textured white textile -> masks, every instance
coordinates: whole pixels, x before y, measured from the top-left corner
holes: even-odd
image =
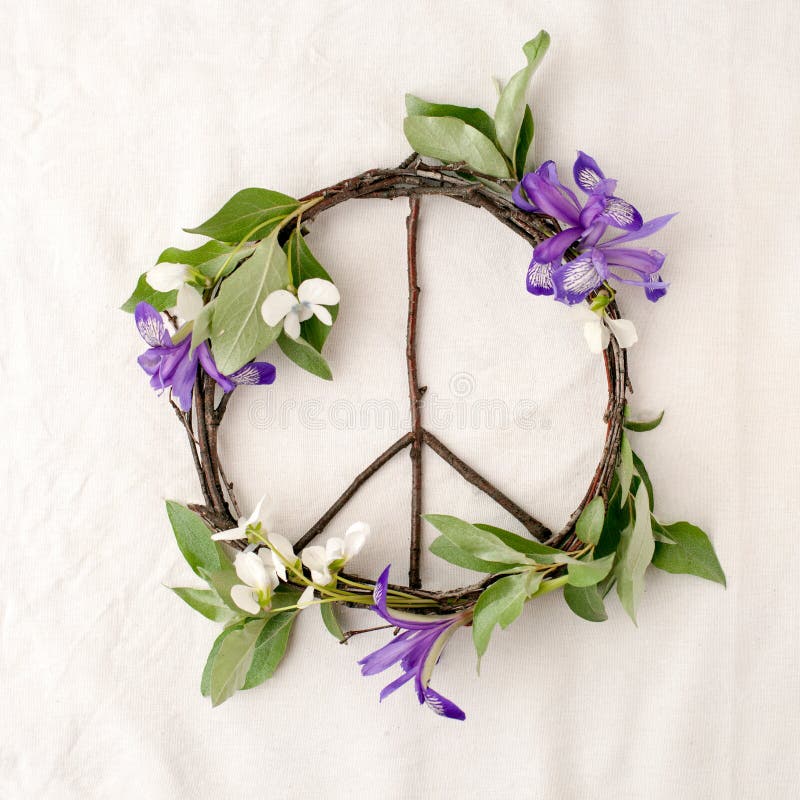
[[[797,271],[798,65],[796,2],[713,1],[371,2],[4,2],[0,42],[0,225],[4,453],[1,498],[6,534],[0,588],[0,798],[340,798],[362,792],[378,798],[792,798],[798,796],[797,490],[799,478]],[[653,570],[636,629],[614,599],[602,626],[579,621],[555,594],[531,604],[520,621],[495,637],[478,678],[468,634],[453,638],[432,684],[467,710],[467,723],[449,722],[419,708],[408,687],[378,706],[378,690],[391,677],[361,678],[355,661],[384,641],[382,633],[337,646],[312,609],[300,618],[285,662],[272,681],[213,710],[197,689],[215,628],[162,587],[192,581],[170,534],[162,499],[199,499],[184,436],[165,400],[155,397],[134,361],[142,345],[129,317],[115,309],[164,246],[192,244],[180,228],[199,223],[241,187],[263,186],[298,195],[374,166],[395,165],[409,152],[402,133],[403,94],[493,108],[492,75],[506,78],[522,65],[521,44],[543,27],[554,43],[529,93],[537,121],[536,154],[568,168],[578,147],[592,154],[646,216],[681,211],[659,238],[672,293],[655,307],[634,291],[621,293],[623,310],[637,325],[641,341],[631,352],[635,410],[643,416],[667,408],[662,428],[634,440],[652,475],[661,518],[693,520],[711,533],[729,578],[729,588]],[[421,372],[429,423],[447,443],[550,525],[563,521],[585,488],[602,444],[603,373],[564,308],[523,291],[529,248],[489,216],[451,201],[425,200],[421,219]],[[290,537],[305,529],[358,471],[403,431],[408,402],[404,364],[404,200],[341,206],[315,222],[309,242],[342,289],[342,312],[326,352],[337,380],[326,386],[271,352],[280,374],[274,387],[237,392],[223,430],[222,454],[246,507],[268,490],[280,530]],[[331,528],[365,518],[376,533],[355,567],[372,576],[391,559],[399,578],[407,568],[408,460],[404,453],[370,483]],[[510,526],[509,517],[427,453],[425,509]],[[470,578],[428,556],[424,579],[445,587]],[[350,624],[371,624],[353,611]]]

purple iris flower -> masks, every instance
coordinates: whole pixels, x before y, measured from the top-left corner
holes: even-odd
[[[371,608],[383,619],[402,630],[387,644],[358,662],[362,668],[362,675],[372,675],[382,672],[399,662],[403,673],[383,688],[380,694],[381,701],[398,688],[413,679],[420,704],[425,703],[438,714],[453,719],[465,720],[465,713],[452,702],[429,687],[431,673],[440,656],[447,641],[457,628],[469,621],[469,612],[445,616],[427,616],[410,614],[388,608],[386,596],[390,566],[387,566],[376,583],[374,593],[375,605]]]
[[[159,392],[170,386],[181,410],[190,411],[194,383],[199,363],[226,393],[231,391],[238,385],[272,384],[275,380],[276,372],[274,365],[266,362],[251,362],[227,377],[218,370],[206,342],[200,344],[191,352],[191,335],[174,344],[160,315],[154,307],[145,302],[140,302],[135,309],[134,315],[138,330],[149,347],[137,360],[144,371],[151,376],[150,385]]]
[[[560,182],[554,161],[545,162],[535,172],[526,174],[513,192],[515,204],[523,210],[548,214],[566,225],[563,230],[536,246],[527,275],[528,292],[539,295],[554,295],[555,299],[568,304],[580,302],[591,292],[612,278],[622,283],[643,287],[649,300],[655,301],[665,294],[668,285],[660,280],[659,272],[665,258],[659,251],[617,247],[621,244],[650,236],[665,226],[674,214],[643,222],[641,215],[631,204],[614,194],[617,181],[606,178],[594,159],[579,150],[573,169],[574,182],[587,196],[583,206],[574,192]],[[609,227],[623,230],[624,234],[601,243]],[[567,249],[574,245],[579,256],[562,264]],[[619,274],[619,270],[625,270],[634,277]]]

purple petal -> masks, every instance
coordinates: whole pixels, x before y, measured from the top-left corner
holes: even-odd
[[[643,226],[643,219],[637,209],[629,203],[621,198],[613,196],[605,197],[605,205],[600,217],[615,227],[630,231],[638,231]]]
[[[216,365],[206,342],[202,342],[196,349],[196,354],[204,371],[227,393],[233,390],[234,384],[229,378],[220,372]]]
[[[553,264],[549,263],[540,263],[532,260],[528,269],[526,282],[528,292],[535,295],[553,295],[553,290],[552,276],[553,268]]]
[[[512,191],[512,198],[516,206],[522,210],[528,212],[534,212],[539,211],[537,207],[526,199],[523,193],[522,183],[518,183]]]
[[[149,346],[154,347],[169,345],[171,344],[171,340],[167,332],[160,314],[154,307],[145,302],[139,302],[135,308],[134,313],[135,321],[140,334],[144,340]]]
[[[362,668],[360,673],[365,676],[377,674],[385,670],[412,654],[416,655],[416,648],[427,650],[430,646],[424,641],[420,643],[414,639],[415,634],[418,638],[418,631],[404,631],[391,639],[387,644],[358,661]]]
[[[577,208],[581,207],[577,197],[574,192],[563,184],[559,179],[557,171],[557,167],[554,161],[550,160],[542,163],[535,173],[544,178],[557,187],[567,195]]]
[[[596,245],[605,233],[608,227],[607,223],[600,219],[596,219],[586,228],[580,241],[581,249],[587,249]]]
[[[137,358],[137,362],[148,375],[153,376],[158,373],[161,361],[163,356],[162,352],[163,348],[149,348]]]
[[[535,173],[530,173],[524,176],[521,183],[528,197],[542,212],[567,223],[571,226],[577,225],[579,221],[579,210],[577,206],[564,196],[558,187]]]
[[[656,218],[642,224],[639,229],[622,235],[605,243],[606,244],[619,244],[648,237],[660,230],[677,214],[673,213]]]
[[[188,347],[185,356],[178,364],[171,379],[172,391],[178,401],[178,404],[183,411],[189,411],[191,408],[192,396],[195,378],[197,373],[198,358],[196,353],[191,356],[188,355]]]
[[[608,264],[632,269],[649,274],[660,271],[666,256],[658,251],[654,250],[647,251],[633,248],[612,248],[604,244],[599,246],[604,254]]]
[[[598,248],[594,248],[575,259],[561,266],[553,271],[553,284],[555,291],[555,299],[567,304],[574,304],[583,301],[589,293],[601,285],[608,275],[608,268],[602,253]]]
[[[410,672],[404,672],[397,678],[385,686],[381,691],[379,697],[379,701],[383,701],[387,697],[414,677],[414,673],[409,671]]]
[[[578,151],[578,155],[573,167],[573,177],[576,184],[587,194],[591,193],[605,177],[602,171],[594,159],[589,156],[582,151]]]
[[[645,286],[645,294],[648,300],[652,302],[656,302],[667,293],[667,289],[666,285],[663,286],[657,285]],[[650,283],[653,284],[660,283],[660,275],[656,275],[650,277]]]
[[[642,287],[646,289],[646,295],[649,290],[653,294],[657,294],[656,300],[665,294],[668,287],[669,283],[662,281],[659,276],[653,276],[640,273],[640,279],[628,279],[611,272],[611,276],[618,282],[628,285]],[[647,298],[651,299],[649,294]]]
[[[267,362],[251,362],[229,376],[230,381],[236,385],[266,385],[271,384],[275,381],[276,375],[276,370],[275,366]]]
[[[429,687],[424,691],[424,701],[426,705],[440,715],[451,719],[464,720],[466,716],[464,712],[457,706],[453,702],[439,694],[434,690]]]
[[[565,252],[582,234],[582,229],[578,227],[572,227],[561,231],[537,245],[533,252],[533,260],[541,263],[560,262]]]

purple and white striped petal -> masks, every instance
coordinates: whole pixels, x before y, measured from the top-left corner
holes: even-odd
[[[601,251],[596,247],[575,259],[562,265],[553,271],[552,277],[556,300],[570,305],[583,301],[590,292],[599,287],[608,276],[608,267]]]
[[[645,285],[645,294],[648,300],[652,302],[656,302],[667,293],[667,284],[662,284],[659,274],[650,277],[649,286]]]
[[[553,288],[552,275],[554,267],[552,263],[542,263],[532,260],[529,266],[527,274],[526,283],[528,292],[534,295],[553,295]]]
[[[450,700],[444,697],[429,687],[424,690],[424,701],[426,705],[439,715],[450,719],[465,720],[466,716],[464,712]]]
[[[153,306],[145,302],[140,302],[135,306],[134,315],[137,328],[144,341],[151,347],[169,346],[171,341],[160,314]]]
[[[273,364],[266,362],[251,362],[227,377],[235,385],[268,385],[274,383],[276,376],[276,369]]]
[[[573,166],[573,177],[576,184],[587,194],[593,192],[600,182],[605,180],[605,176],[595,160],[582,151],[578,151],[578,156]]]
[[[630,231],[637,231],[643,226],[643,219],[637,209],[631,204],[621,198],[613,196],[609,196],[605,198],[605,204],[602,212],[599,217],[615,227]]]

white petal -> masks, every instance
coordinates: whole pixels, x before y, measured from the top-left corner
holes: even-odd
[[[204,307],[202,296],[200,292],[191,285],[183,283],[178,291],[176,306],[177,316],[185,321],[195,320]]]
[[[216,541],[234,541],[246,538],[246,534],[242,528],[235,528],[213,534],[210,538]]]
[[[257,592],[249,586],[239,585],[232,586],[230,592],[232,600],[238,607],[251,614],[257,614],[262,610],[258,602]]]
[[[294,311],[290,311],[286,316],[284,320],[284,331],[291,339],[295,340],[299,338],[300,334],[300,320],[298,314]]]
[[[181,264],[161,263],[150,269],[146,274],[146,281],[155,290],[161,292],[169,292],[180,288],[187,280],[189,271],[189,267]]]
[[[312,308],[308,305],[301,305],[297,311],[300,322],[304,322],[311,318],[314,314]]]
[[[331,326],[333,322],[332,317],[328,309],[321,305],[317,304],[311,304],[310,309],[317,318],[324,324],[328,326]]]
[[[326,552],[327,564],[329,564],[335,560],[341,559],[345,557],[345,542],[340,538],[336,537],[332,537],[327,540],[325,550]]]
[[[297,602],[298,608],[304,608],[311,604],[314,600],[314,590],[312,586],[308,586],[303,592]]]
[[[311,570],[312,581],[318,585],[322,586],[326,586],[333,582],[333,578],[329,571],[326,569],[322,571]]]
[[[249,586],[262,591],[266,589],[268,584],[268,576],[266,566],[260,557],[254,552],[243,552],[236,555],[234,563],[235,569],[238,576],[243,582]]]
[[[327,571],[327,563],[326,552],[323,547],[315,545],[305,548],[302,553],[302,563],[307,567],[314,572],[322,573]]]
[[[354,557],[363,547],[367,540],[370,534],[370,527],[367,523],[361,522],[357,522],[352,525],[348,529],[345,535],[344,552],[347,559]]]
[[[269,294],[262,304],[261,311],[262,317],[268,326],[276,326],[290,311],[297,303],[297,298],[290,292],[286,290],[278,290]]]
[[[621,348],[627,348],[633,346],[638,340],[638,336],[633,322],[625,319],[620,319],[616,320],[606,316],[606,323],[611,329]]]
[[[254,509],[249,518],[245,519],[244,525],[240,519],[240,526],[245,527],[249,525],[255,525],[260,519],[262,506],[266,497],[262,495],[262,497],[257,504]]]
[[[338,290],[332,282],[318,278],[312,278],[302,282],[298,288],[298,299],[302,302],[329,305],[335,305],[339,303],[340,299],[340,295]]]
[[[583,328],[584,336],[592,353],[599,354],[605,350],[609,342],[609,334],[608,330],[594,314],[595,319],[585,323]]]
[[[283,562],[277,554],[271,551],[272,561],[272,565],[274,569],[280,580],[287,582],[287,573],[286,568]]]

